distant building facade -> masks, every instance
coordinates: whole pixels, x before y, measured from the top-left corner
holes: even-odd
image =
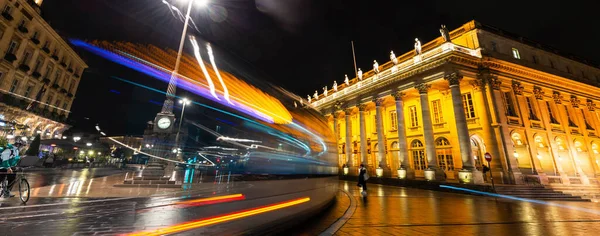
[[[44,139],[51,138],[59,138],[64,130],[68,128],[65,122],[69,114],[83,72],[88,66],[40,15],[40,6],[43,0],[0,0],[0,104],[0,136],[32,136],[39,133]]]
[[[347,165],[352,176],[359,164],[364,163],[373,175],[380,174],[388,177],[442,179],[465,178],[466,182],[481,182],[480,172],[485,164],[484,153],[492,155],[491,168],[495,179],[505,183],[539,182],[543,184],[597,184],[600,176],[600,108],[600,69],[584,60],[560,53],[556,50],[483,24],[472,21],[450,32],[440,31],[442,36],[424,44],[418,44],[420,54],[412,50],[378,67],[379,72],[370,71],[363,74],[361,79],[351,79],[349,85],[342,83],[326,93],[313,97],[309,105],[326,115],[337,137],[340,167]]]

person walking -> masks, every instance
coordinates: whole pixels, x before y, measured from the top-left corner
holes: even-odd
[[[363,163],[362,165],[361,163],[359,171],[360,170],[358,178],[358,185],[360,188],[361,186],[363,191],[360,193],[364,196],[366,196],[367,192],[367,185],[366,181],[368,180],[369,176],[365,167]]]

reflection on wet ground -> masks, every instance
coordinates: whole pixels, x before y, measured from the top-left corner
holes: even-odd
[[[361,197],[359,188],[352,182],[341,181],[339,186],[353,196],[340,193],[333,204],[314,217],[288,231],[285,235],[316,235],[325,230],[345,213],[353,200],[357,208],[335,235],[438,235],[442,234],[459,235],[594,235],[600,228],[600,204],[589,202],[552,202],[560,205],[543,204],[495,198],[457,194],[390,186],[370,185],[367,197]],[[208,210],[220,209],[226,205],[184,207],[176,206],[179,201],[205,196],[211,196],[220,191],[224,194],[232,187],[239,188],[245,186],[250,187],[258,183],[245,183],[217,184],[213,182],[194,185],[194,189],[113,188],[110,184],[122,181],[126,173],[115,170],[45,170],[39,173],[29,173],[32,185],[43,187],[34,188],[29,205],[23,207],[14,199],[2,199],[0,210],[0,232],[6,232],[10,235],[38,234],[51,235],[95,234],[117,234],[135,231],[151,226],[169,226],[178,222],[194,220]],[[219,229],[226,229],[226,224]]]

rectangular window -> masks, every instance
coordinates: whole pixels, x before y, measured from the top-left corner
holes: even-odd
[[[534,120],[539,121],[539,120],[536,114],[533,104],[532,99],[534,98],[528,97],[526,98],[529,114],[529,118],[530,120]]]
[[[11,86],[9,90],[11,93],[15,93],[18,88],[19,82],[16,78],[11,85]]]
[[[409,109],[410,115],[411,127],[417,127],[419,126],[418,121],[417,110],[416,106],[410,106]]]
[[[53,67],[50,63],[47,65],[46,74],[45,72],[45,77],[49,79],[50,77],[50,75],[53,69]]]
[[[439,124],[444,122],[443,119],[443,114],[442,109],[441,102],[439,99],[437,100],[432,101],[433,120],[434,125],[435,124]]]
[[[31,51],[25,51],[23,55],[23,58],[21,62],[22,65],[26,65],[28,64],[30,59],[31,59],[32,53]]]
[[[570,67],[568,66],[566,66],[566,69],[569,74],[573,73],[572,72]]]
[[[76,81],[72,80],[71,81],[68,88],[69,88],[68,92],[73,93],[74,93],[73,89],[74,89],[75,82]]]
[[[48,108],[48,106],[51,105],[52,99],[53,101],[53,96],[51,95],[50,94],[47,98],[45,106],[47,110]],[[50,111],[54,110],[52,108],[51,107]]]
[[[591,123],[587,121],[589,120],[588,117],[587,118],[586,114],[582,108],[581,111],[586,127],[586,129],[590,130],[594,130],[594,128],[589,124]]]
[[[39,35],[39,32],[37,31],[35,31],[32,36],[33,39],[38,39]]]
[[[533,54],[532,59],[533,63],[536,64],[538,63],[538,60],[536,56],[534,55]]]
[[[3,10],[3,14],[4,13],[10,14],[12,9],[12,7],[8,4],[6,4]]]
[[[30,96],[32,90],[33,90],[34,85],[33,84],[29,84],[26,89],[24,95],[25,97],[29,97],[29,94]]]
[[[518,50],[519,49],[513,48],[512,49],[512,54],[515,59],[521,59],[520,54]]]
[[[16,49],[17,50],[19,43],[17,41],[13,40],[14,41],[11,41],[7,50],[7,53],[15,54]]]
[[[21,21],[18,26],[21,27],[25,27],[27,23],[25,20],[21,20]]]
[[[503,95],[505,103],[505,105],[506,115],[509,116],[517,117],[514,101],[513,101],[511,92],[504,92]]]
[[[553,110],[550,103],[547,100],[546,103],[547,106],[550,119],[550,122],[553,124],[560,124],[556,118],[553,112]]]
[[[496,42],[492,41],[492,51],[497,52],[498,50],[498,44],[497,46]]]
[[[472,97],[471,93],[466,93],[462,95],[463,106],[465,114],[467,119],[471,118],[475,118],[476,116],[474,108],[474,103],[473,105]]]
[[[64,102],[62,108],[65,110],[67,110],[67,102]]]
[[[555,66],[552,60],[549,60],[550,66],[551,68],[555,69]]]
[[[42,64],[42,60],[40,59],[39,58],[36,62],[35,67],[34,65],[34,70],[32,71],[37,72],[39,73],[39,70]]]
[[[397,130],[398,125],[397,120],[397,112],[395,111],[391,111],[390,114],[390,122],[391,120],[390,124],[391,124],[390,130],[394,131]]]

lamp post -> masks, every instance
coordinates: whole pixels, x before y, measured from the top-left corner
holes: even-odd
[[[174,69],[172,72],[167,90],[166,100],[160,113],[172,113],[173,102],[173,98],[175,94],[177,81],[176,76],[177,76],[183,48],[185,43],[185,39],[189,22],[190,17],[190,13],[194,2],[198,2],[200,6],[204,6],[207,4],[207,0],[185,0],[189,2],[187,12],[185,18],[184,26],[183,31],[181,36],[179,48]]]
[[[176,147],[178,151],[179,149],[179,137],[183,119],[185,109],[186,105],[190,104],[191,102],[191,101],[185,98],[184,98],[178,102],[181,104],[182,104],[182,108],[179,125],[178,124],[178,129],[176,135]],[[181,152],[177,152],[177,157],[179,158]]]

